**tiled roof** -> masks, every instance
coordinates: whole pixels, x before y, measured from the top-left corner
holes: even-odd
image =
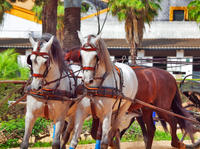
[[[150,49],[158,50],[167,49],[200,49],[200,39],[143,39],[143,41],[139,49],[149,50]],[[28,49],[32,48],[30,43],[28,39],[21,38],[17,39],[13,38],[1,38],[0,41],[0,47],[1,49],[10,48],[24,49]],[[125,39],[104,39],[108,48],[113,49],[125,49],[129,48],[129,46],[126,41]]]
[[[200,39],[143,39],[142,43],[140,47],[137,48],[142,49],[178,49],[196,49],[194,48],[200,49]],[[105,41],[107,45],[108,48],[129,48],[129,46],[125,39],[105,39]]]
[[[0,48],[3,49],[8,48],[12,48],[27,49],[28,47],[28,49],[32,48],[31,43],[30,45],[29,39],[21,38],[0,38]]]

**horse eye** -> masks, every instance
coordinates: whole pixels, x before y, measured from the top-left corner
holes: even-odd
[[[97,55],[96,56],[96,60],[99,61],[99,59]]]
[[[50,57],[46,56],[43,56],[43,58],[48,59]]]

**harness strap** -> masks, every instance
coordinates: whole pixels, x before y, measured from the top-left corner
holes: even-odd
[[[93,119],[98,119],[98,117],[96,115],[96,111],[94,102],[90,99],[91,111]]]

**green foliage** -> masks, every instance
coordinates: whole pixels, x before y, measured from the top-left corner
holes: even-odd
[[[49,124],[50,126],[50,121],[47,120],[43,118],[39,118],[35,123],[34,127],[32,131],[32,135],[38,137],[42,132],[43,134],[44,130],[48,129]]]
[[[16,118],[18,119],[14,119],[7,121],[5,121],[1,122],[0,128],[0,132],[4,134],[3,135],[7,137],[7,141],[6,141],[2,144],[0,144],[0,147],[15,147],[19,146],[19,140],[22,140],[24,134],[25,124],[25,119],[23,118]],[[50,121],[44,120],[46,119],[38,118],[33,128],[32,132],[32,136],[36,137],[37,138],[41,134],[45,132],[50,124]]]
[[[52,142],[38,142],[34,143],[31,147],[48,147],[52,146]]]
[[[24,106],[22,105],[17,105],[14,107],[10,109],[8,109],[8,100],[12,100],[12,101],[22,96],[23,92],[23,90],[22,85],[17,85],[9,83],[10,84],[1,84],[0,87],[0,122],[2,121],[6,121],[17,118],[18,117],[23,117],[24,115]],[[4,101],[4,98],[8,96],[13,89],[15,89],[17,92],[14,93],[11,97]]]
[[[200,21],[200,1],[198,0],[194,0],[190,2],[188,6],[189,14],[189,20],[196,21],[199,23]]]
[[[84,13],[88,12],[88,11],[90,7],[90,5],[88,3],[84,2],[83,2],[81,6],[81,12]]]
[[[123,141],[132,141],[141,140],[142,136],[142,131],[138,123],[136,122],[134,122],[125,133],[122,138]]]
[[[86,120],[84,121],[83,128],[82,127],[83,133],[87,132],[91,132],[90,131],[92,127],[92,118],[88,120]]]
[[[135,15],[139,18],[140,17],[144,17],[144,20],[147,22],[149,22],[153,20],[154,16],[156,16],[159,9],[161,9],[159,4],[160,2],[160,0],[154,0],[150,1],[142,0],[110,0],[109,3],[109,7],[111,11],[114,16],[118,16],[118,19],[121,21],[125,20],[131,12],[133,16],[134,15]]]
[[[29,69],[27,68],[21,67],[17,62],[17,57],[19,54],[14,51],[16,50],[12,49],[7,49],[9,50],[6,50],[1,53],[0,54],[0,78],[7,79],[20,78],[24,79],[28,79],[29,75]]]
[[[77,143],[80,144],[91,144],[97,142],[94,140],[81,140]]]
[[[17,119],[13,119],[8,121],[5,121],[1,122],[0,131],[3,132],[4,136],[9,136],[9,139],[16,139],[20,140],[19,139],[21,140],[23,137],[25,125],[24,119],[20,119],[21,118]]]
[[[5,11],[9,11],[12,7],[12,6],[9,2],[4,0],[0,0],[0,25],[3,21],[3,16],[5,12]]]

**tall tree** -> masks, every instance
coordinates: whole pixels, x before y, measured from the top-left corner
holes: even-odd
[[[143,36],[144,22],[146,22],[150,23],[157,14],[158,9],[160,9],[160,4],[159,6],[160,0],[110,0],[109,3],[109,7],[113,15],[117,15],[119,20],[121,21],[125,20],[125,25],[126,39],[128,42],[130,46],[130,52],[133,65],[134,64],[136,64],[137,48],[140,44],[142,40]]]
[[[57,18],[57,12],[58,0],[35,0],[35,5],[33,9],[38,17],[38,18],[42,20],[42,32],[45,33],[50,33],[54,35],[56,35]]]
[[[78,36],[77,31],[80,30],[80,21],[81,15],[80,17],[81,7],[81,1],[79,0],[64,0],[64,6],[65,10],[64,19],[64,32],[63,49],[66,51],[70,49],[80,45],[80,42]]]
[[[43,7],[42,18],[42,32],[45,33],[50,33],[54,35],[56,35],[57,18],[57,12],[58,0],[48,0]]]
[[[188,4],[189,16],[189,20],[196,21],[199,23],[200,21],[200,1],[198,0],[194,0],[192,1]]]

